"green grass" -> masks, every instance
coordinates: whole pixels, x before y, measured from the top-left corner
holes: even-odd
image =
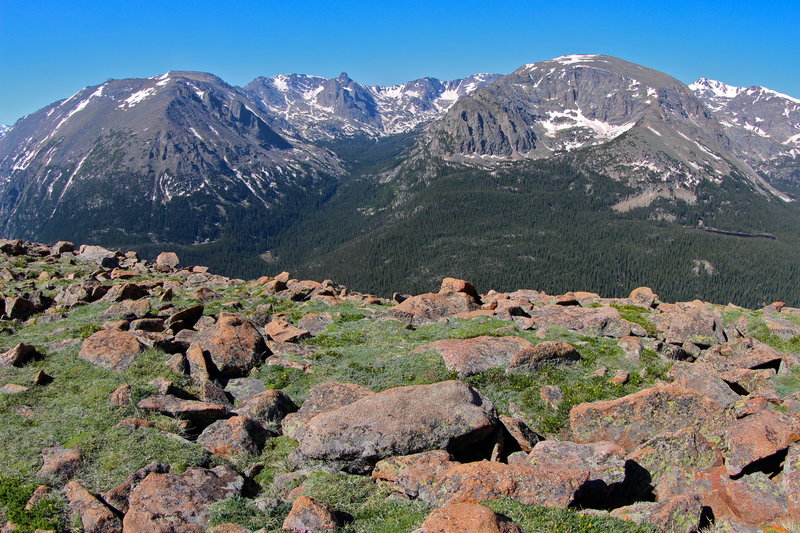
[[[346,513],[352,517],[352,522],[339,529],[344,533],[391,533],[410,532],[420,525],[431,509],[428,505],[418,501],[386,499],[392,494],[389,489],[375,484],[371,479],[360,476],[341,474],[329,474],[320,472],[311,474],[304,483],[304,494],[328,505],[336,511]]]
[[[263,512],[257,508],[253,500],[239,496],[235,496],[212,504],[209,509],[210,526],[228,523],[235,523],[248,528],[254,531],[261,528],[265,528],[269,531],[280,531],[283,521],[291,508],[291,503],[287,502],[276,503],[274,507],[269,508],[267,512]]]
[[[622,318],[628,321],[639,325],[643,327],[649,336],[657,336],[657,330],[654,324],[645,317],[650,314],[650,310],[634,305],[629,305],[611,304],[611,307],[615,308],[619,311]]]
[[[31,389],[23,394],[0,397],[0,411],[3,415],[3,422],[0,426],[0,475],[31,478],[41,465],[41,449],[57,445],[79,448],[84,456],[77,477],[90,490],[98,492],[107,490],[121,481],[134,470],[154,460],[173,464],[179,471],[187,466],[209,464],[214,462],[207,452],[199,446],[175,440],[156,428],[131,430],[112,427],[121,418],[136,416],[150,420],[161,428],[173,431],[177,429],[173,420],[158,414],[139,410],[135,407],[135,401],[155,391],[148,383],[156,377],[164,377],[186,386],[190,385],[187,378],[177,375],[163,363],[169,356],[163,352],[151,349],[144,351],[126,372],[119,373],[93,365],[78,358],[79,344],[57,351],[47,349],[50,342],[75,337],[80,338],[94,326],[108,304],[99,302],[72,309],[66,319],[51,323],[39,322],[19,328],[12,337],[0,337],[0,349],[6,349],[19,342],[31,343],[43,352],[44,358],[23,368],[9,368],[0,373],[0,385],[11,382],[28,385]],[[134,403],[117,408],[108,401],[108,395],[123,383],[133,385]],[[47,386],[33,386],[30,381],[38,370],[43,370],[55,379]]]
[[[41,500],[34,505],[29,510],[25,510],[25,506],[36,488],[36,484],[23,481],[21,478],[0,476],[0,516],[13,523],[17,526],[16,533],[32,533],[38,529],[45,530],[59,530],[63,528],[65,519],[64,502],[60,497],[48,497]]]
[[[499,514],[506,516],[521,526],[528,533],[656,533],[656,529],[648,526],[604,516],[584,515],[577,511],[526,505],[508,498],[500,498],[495,500],[482,502],[482,504]]]

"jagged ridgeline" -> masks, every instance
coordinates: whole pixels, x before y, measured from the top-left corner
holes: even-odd
[[[426,78],[391,87],[366,86],[343,75],[330,79],[296,74],[257,79],[241,89],[205,72],[173,72],[147,79],[109,80],[23,118],[0,138],[0,227],[5,236],[54,241],[62,239],[135,249],[151,259],[166,248],[231,276],[254,277],[287,269],[308,277],[333,277],[360,289],[384,295],[427,290],[445,276],[463,277],[504,291],[531,285],[556,293],[578,288],[622,297],[639,285],[653,286],[667,299],[701,298],[756,307],[781,298],[794,305],[800,303],[800,208],[796,199],[800,177],[800,100],[762,87],[740,88],[704,78],[688,86],[666,74],[609,56],[573,55],[523,66],[507,76],[480,74],[449,82]]]
[[[18,240],[0,240],[0,521],[5,531],[167,532],[258,533],[279,532],[405,533],[524,532],[694,533],[700,531],[795,531],[800,517],[800,309],[776,301],[757,310],[700,301],[667,303],[645,286],[617,299],[577,290],[555,295],[533,289],[484,292],[465,280],[444,278],[435,292],[382,298],[353,291],[336,282],[296,279],[287,272],[248,281],[221,276],[166,251],[149,263],[135,253],[59,242],[52,246]]]

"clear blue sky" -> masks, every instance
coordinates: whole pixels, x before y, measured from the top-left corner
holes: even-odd
[[[551,0],[506,1],[436,0],[393,2],[342,0],[337,1],[151,0],[0,0],[0,123],[12,124],[16,119],[87,86],[101,83],[108,78],[145,77],[176,69],[213,72],[232,84],[242,85],[260,75],[296,72],[332,77],[346,70],[354,80],[371,84],[393,84],[425,76],[450,79],[478,72],[508,73],[520,65],[572,53],[604,53],[664,71],[688,83],[701,75],[738,85],[762,85],[800,98],[800,1],[624,1],[574,0],[562,3]]]

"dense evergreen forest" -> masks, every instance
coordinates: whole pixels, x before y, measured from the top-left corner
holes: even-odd
[[[221,273],[248,278],[289,269],[296,276],[320,280],[328,278],[360,290],[388,296],[395,291],[412,293],[433,290],[443,276],[471,279],[481,290],[529,288],[555,293],[583,289],[607,296],[623,296],[637,286],[648,285],[668,301],[697,299],[755,307],[778,299],[800,306],[800,208],[758,195],[747,181],[733,177],[718,185],[707,183],[700,187],[696,204],[661,200],[649,206],[624,213],[615,212],[610,207],[631,192],[625,186],[606,177],[581,173],[572,165],[554,160],[515,163],[493,170],[439,163],[421,166],[419,170],[403,170],[386,179],[414,138],[409,134],[379,141],[353,140],[328,145],[350,163],[350,174],[313,199],[299,198],[278,209],[241,208],[224,238],[203,246],[173,246],[187,262],[208,264]],[[769,233],[777,239],[755,239],[705,232],[702,226],[735,232]],[[166,246],[139,245],[143,253],[152,255]]]

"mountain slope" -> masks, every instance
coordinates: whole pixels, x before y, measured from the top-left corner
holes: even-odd
[[[242,90],[229,85],[213,75],[190,72],[173,72],[149,79],[110,80],[98,86],[89,87],[18,121],[12,130],[0,140],[0,216],[5,234],[54,238],[69,227],[69,236],[80,235],[95,238],[112,233],[116,239],[185,242],[202,242],[219,238],[233,210],[254,205],[266,210],[296,194],[313,193],[325,179],[342,171],[331,153],[275,131],[270,117],[261,111]]]
[[[800,108],[800,100],[760,86],[753,86],[748,88],[731,86],[717,81],[701,78],[689,86],[698,97],[709,107],[732,142],[738,155],[756,169],[769,181],[779,188],[785,189],[797,195],[800,191]]]
[[[354,82],[345,72],[338,77],[330,79],[296,74],[279,75],[271,78],[259,77],[245,87],[264,107],[281,118],[306,138],[316,140],[330,139],[342,136],[365,135],[371,137],[379,137],[406,132],[439,116],[456,102],[458,98],[492,82],[500,76],[493,74],[478,74],[454,81],[441,81],[434,78],[424,78],[393,86],[370,86]]]
[[[618,208],[624,209],[647,204],[660,196],[695,201],[694,188],[703,180],[717,181],[733,173],[748,178],[759,191],[780,194],[761,179],[755,171],[732,151],[733,144],[717,121],[684,84],[666,74],[612,57],[597,55],[573,55],[528,65],[461,99],[438,121],[430,127],[424,146],[430,146],[430,154],[454,161],[489,164],[493,161],[566,157],[578,163],[581,168],[622,180],[636,189],[637,193]]]
[[[800,207],[781,191],[790,192],[798,156],[771,159],[753,139],[786,147],[792,137],[781,123],[783,97],[709,82],[698,91],[661,72],[611,57],[578,55],[527,65],[504,77],[480,76],[449,83],[427,78],[391,88],[360,85],[345,75],[330,80],[297,74],[258,79],[242,90],[206,73],[176,72],[144,80],[111,80],[21,119],[0,142],[0,230],[5,234],[53,241],[67,239],[135,247],[146,256],[171,247],[192,263],[206,264],[235,277],[254,277],[283,268],[311,277],[335,277],[368,292],[423,290],[440,277],[454,276],[505,289],[533,285],[555,292],[578,288],[622,295],[639,285],[651,285],[669,299],[707,298],[754,306],[779,297],[800,303],[800,279]],[[721,113],[746,96],[758,118],[735,124]],[[731,116],[742,118],[743,109],[731,107]],[[771,138],[750,131],[757,125]]]

